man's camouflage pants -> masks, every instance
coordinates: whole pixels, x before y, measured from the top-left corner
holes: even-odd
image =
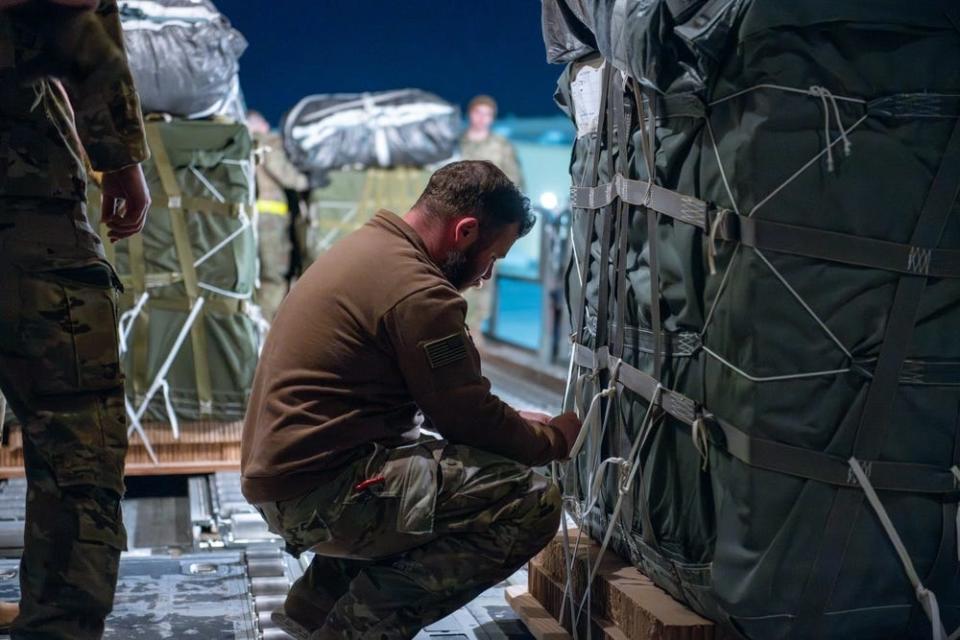
[[[118,355],[115,278],[112,269],[104,260],[80,204],[65,201],[0,198],[0,388],[18,417],[22,430],[25,473],[28,481],[24,549],[21,565],[21,613],[13,625],[14,640],[91,640],[102,636],[104,620],[112,608],[120,553],[127,543],[120,510],[127,439],[122,377]]]
[[[396,640],[413,638],[421,628],[465,605],[482,592],[511,575],[550,540],[557,531],[561,509],[559,492],[553,484],[524,465],[471,447],[424,439],[417,444],[394,449],[380,448],[347,467],[332,481],[296,499],[258,505],[273,531],[283,536],[292,553],[314,550],[317,554],[303,577],[292,586],[286,607],[313,614],[309,622],[319,640]]]

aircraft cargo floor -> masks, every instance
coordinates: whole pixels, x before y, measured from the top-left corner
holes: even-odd
[[[106,640],[151,640],[195,638],[199,640],[281,640],[290,637],[272,625],[269,613],[281,605],[289,585],[301,575],[309,560],[306,554],[298,560],[284,553],[280,540],[268,532],[262,519],[240,494],[239,473],[223,472],[210,475],[131,478],[123,509],[130,550],[123,554],[114,611],[107,622]],[[532,638],[503,597],[506,586],[526,583],[525,569],[502,584],[489,590],[467,606],[422,631],[416,640],[526,640]],[[0,600],[17,600],[19,591],[18,557],[22,547],[25,480],[13,479],[0,483]],[[556,413],[561,399],[551,391],[498,368],[484,366],[497,394],[516,407]]]

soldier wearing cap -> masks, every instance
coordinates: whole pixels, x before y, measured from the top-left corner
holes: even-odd
[[[115,0],[53,0],[46,2],[0,1],[0,387],[22,425],[24,465],[28,484],[21,576],[21,611],[11,627],[14,640],[100,639],[113,603],[120,553],[127,543],[120,510],[127,432],[117,333],[117,279],[86,213],[86,160],[102,175],[102,214],[112,242],[141,231],[150,199],[139,163],[148,157],[138,99],[127,65]]]
[[[566,457],[582,425],[572,412],[557,417],[516,411],[491,393],[489,382],[481,375],[480,358],[465,325],[466,305],[460,292],[490,277],[493,265],[533,223],[526,200],[499,169],[487,161],[455,162],[437,171],[413,208],[401,217],[385,210],[322,255],[301,278],[280,307],[257,370],[242,441],[242,489],[294,555],[311,549],[317,554],[303,577],[295,583],[274,620],[294,637],[327,640],[414,637],[421,628],[455,610],[518,569],[556,534],[561,508],[558,488],[530,467]],[[436,431],[438,438],[421,432],[422,427]]]

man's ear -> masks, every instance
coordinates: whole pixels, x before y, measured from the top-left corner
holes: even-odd
[[[477,218],[472,216],[465,216],[457,221],[454,226],[455,237],[454,241],[455,245],[458,250],[463,250],[469,247],[479,239],[480,231],[479,222]]]

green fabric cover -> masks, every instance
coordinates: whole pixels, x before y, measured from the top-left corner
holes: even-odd
[[[243,207],[246,216],[252,216],[253,178],[252,141],[244,124],[177,120],[157,124],[171,164],[184,200],[188,233],[195,262],[241,226],[241,220],[237,213],[214,212],[210,205],[191,206],[190,197]],[[248,304],[201,288],[206,304],[201,316],[206,335],[207,351],[198,361],[187,336],[167,376],[174,408],[179,419],[227,421],[242,420],[255,370],[260,337],[256,322],[248,315]],[[143,165],[153,201],[143,235],[146,278],[150,299],[131,332],[125,365],[128,395],[136,407],[170,351],[187,316],[187,293],[182,280],[156,286],[158,280],[182,271],[173,238],[168,202],[155,163],[158,154],[153,150],[153,158]],[[220,289],[250,295],[257,277],[256,248],[253,232],[248,228],[196,268],[199,281]],[[120,312],[130,309],[136,300],[131,278],[130,239],[116,243],[114,264],[126,287]],[[209,366],[212,386],[212,414],[202,414],[199,405],[195,369],[199,361]],[[160,392],[151,403],[146,419],[167,421]],[[146,330],[145,350],[137,335],[145,326]],[[99,194],[94,193],[90,201],[99,202]],[[197,174],[210,183],[211,190]]]
[[[882,107],[884,97],[910,93],[960,94],[960,30],[945,17],[950,2],[900,2],[733,0],[726,2],[584,2],[601,54],[657,92],[656,168],[658,184],[727,208],[735,207],[721,177],[721,164],[739,211],[745,215],[825,147],[823,102],[813,96],[770,89],[755,90],[719,103],[715,101],[760,84],[777,84],[805,91],[814,84],[867,103],[836,102],[845,128],[868,116],[850,135],[851,154],[836,144],[834,173],[822,158],[752,214],[758,218],[907,244],[959,113],[946,98],[935,110],[921,105],[892,118]],[[766,251],[762,253],[854,357],[849,359],[766,265],[757,250],[717,241],[717,275],[710,275],[707,264],[708,240],[700,229],[663,217],[659,225],[660,309],[665,332],[693,347],[693,355],[666,354],[662,382],[752,436],[848,458],[891,309],[898,274]],[[724,451],[720,434],[712,433],[706,472],[687,426],[662,414],[642,455],[642,483],[629,498],[612,543],[670,593],[744,637],[765,640],[803,637],[796,617],[838,487],[746,465]],[[942,374],[922,380],[902,375],[880,459],[950,467],[960,461],[957,433],[960,404],[960,280],[931,278],[924,293],[907,359]],[[930,626],[886,534],[866,502],[847,517],[856,520],[816,638],[929,638]],[[960,624],[956,520],[958,495],[879,493],[927,588],[935,592],[948,633]],[[629,339],[651,331],[651,302],[647,213],[631,207],[628,241],[625,362],[653,374],[650,340]],[[588,345],[608,344],[618,304],[613,300],[606,322],[595,325],[600,289],[600,234],[607,209],[587,229],[588,213],[576,210],[571,233],[578,249],[588,240],[592,256],[587,288]],[[598,459],[628,454],[647,404],[627,390],[612,407],[597,459],[579,458],[582,478],[592,474]],[[599,163],[600,183],[609,182],[608,160],[628,152],[631,178],[647,177],[634,121],[628,151],[606,136]],[[601,506],[589,516],[592,536],[602,537],[618,493],[612,473]],[[587,59],[569,64],[559,81],[558,104],[576,120],[578,108],[570,84]],[[573,184],[584,185],[593,139],[587,134],[576,141],[570,166]],[[755,378],[842,369],[846,373],[776,381],[751,381],[705,352],[700,343]],[[960,208],[955,204],[939,247],[960,249]],[[581,290],[571,264],[567,295],[573,312]],[[704,322],[728,268],[727,283],[707,329]],[[654,531],[643,532],[639,506],[648,502]],[[832,103],[828,103],[831,139],[839,135]],[[579,398],[584,407],[599,387],[588,387]],[[706,123],[718,143],[715,154]]]

